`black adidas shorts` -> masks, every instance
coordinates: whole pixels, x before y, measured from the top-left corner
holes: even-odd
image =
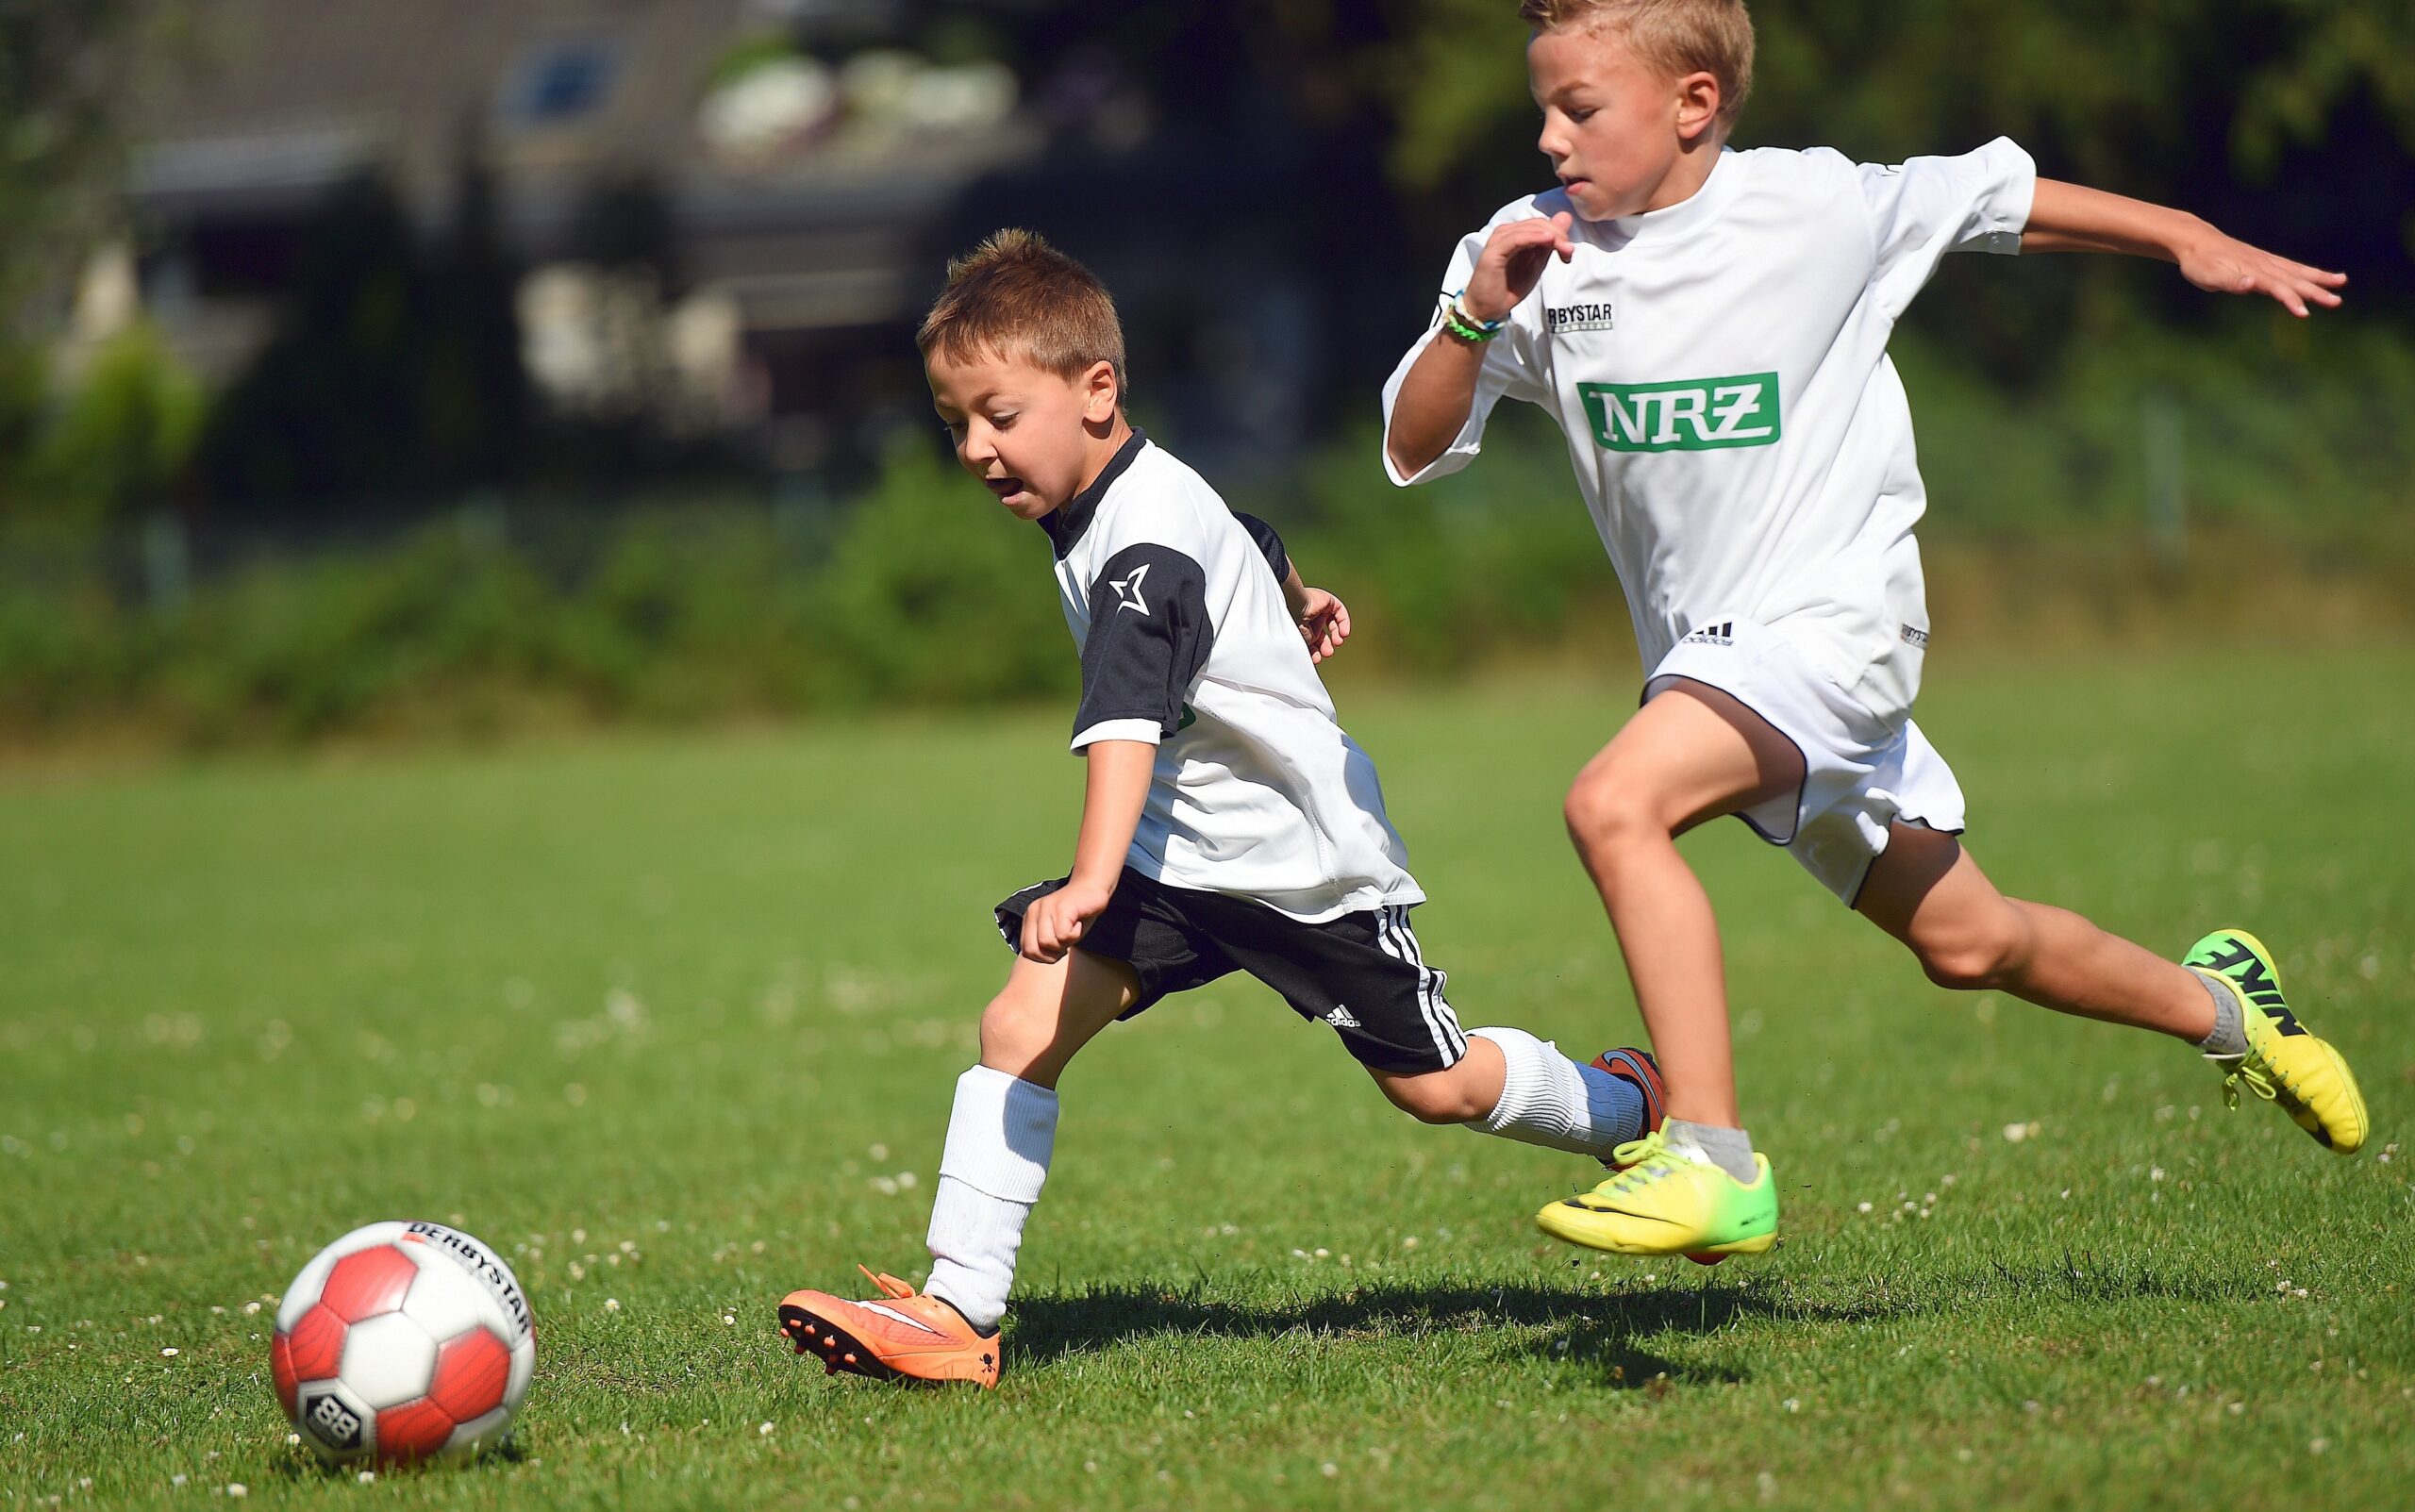
[[[1077,948],[1128,964],[1139,977],[1141,997],[1123,1017],[1132,1018],[1167,995],[1195,989],[1236,971],[1246,972],[1278,992],[1301,1017],[1333,1026],[1353,1056],[1371,1069],[1407,1075],[1450,1067],[1465,1055],[1466,1038],[1443,993],[1445,975],[1424,963],[1404,906],[1352,912],[1321,923],[1301,922],[1263,905],[1220,894],[1168,887],[1126,868],[1107,908],[1090,925]],[[995,922],[1009,946],[1019,950],[1024,915],[1032,903],[1065,885],[1063,877],[1023,889],[995,906]]]

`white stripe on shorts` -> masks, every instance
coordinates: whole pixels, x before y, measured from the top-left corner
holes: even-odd
[[[1457,1053],[1464,1055],[1467,1048],[1466,1038],[1445,995],[1447,973],[1427,967],[1423,959],[1422,951],[1409,925],[1407,906],[1404,906],[1400,908],[1402,933],[1408,945],[1412,959],[1428,983],[1437,1015],[1450,1036]]]
[[[1409,965],[1417,974],[1417,995],[1421,1013],[1440,1053],[1446,1060],[1455,1061],[1466,1053],[1465,1037],[1441,992],[1441,974],[1425,966],[1407,921],[1406,906],[1392,906],[1380,910],[1377,932],[1387,953]]]

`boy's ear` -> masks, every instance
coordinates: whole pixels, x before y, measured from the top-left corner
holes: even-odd
[[[1677,104],[1675,123],[1679,136],[1690,142],[1701,137],[1715,125],[1722,102],[1721,91],[1717,76],[1704,70],[1680,76],[1676,81]]]
[[[1107,424],[1113,419],[1120,402],[1120,385],[1112,363],[1103,359],[1092,364],[1083,374],[1081,382],[1084,404],[1083,412],[1085,421],[1091,424]]]

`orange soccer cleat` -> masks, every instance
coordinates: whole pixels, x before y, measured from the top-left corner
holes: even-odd
[[[982,1335],[945,1300],[917,1293],[911,1284],[858,1267],[885,1294],[882,1299],[856,1303],[810,1288],[791,1293],[778,1306],[780,1328],[800,1354],[818,1352],[830,1373],[850,1371],[879,1379],[906,1379],[934,1382],[962,1381],[994,1388],[1000,1372],[1000,1338],[996,1330]]]

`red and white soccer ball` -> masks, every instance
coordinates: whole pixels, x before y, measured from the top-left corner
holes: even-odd
[[[283,1293],[270,1358],[279,1400],[306,1443],[328,1462],[400,1462],[465,1456],[500,1442],[525,1394],[536,1356],[528,1301],[508,1267],[492,1249],[466,1234],[431,1222],[385,1221],[362,1227],[331,1243],[308,1263]]]

